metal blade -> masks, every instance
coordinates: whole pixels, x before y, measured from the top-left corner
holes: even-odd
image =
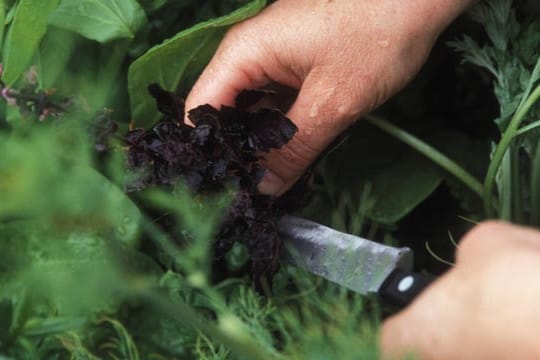
[[[384,281],[394,269],[411,270],[412,266],[412,251],[408,248],[397,248],[384,245],[349,234],[343,233],[308,220],[286,215],[281,218],[278,224],[278,230],[284,242],[284,260],[295,266],[299,267],[333,282],[337,283],[362,294],[373,293],[377,292]]]

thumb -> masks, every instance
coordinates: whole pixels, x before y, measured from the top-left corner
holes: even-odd
[[[186,99],[186,122],[190,123],[187,117],[187,113],[191,110],[203,104],[208,104],[218,109],[223,105],[232,106],[237,95],[244,89],[250,89],[262,86],[268,82],[268,80],[263,72],[252,62],[241,59],[235,60],[222,55],[217,54],[211,61],[200,76]]]
[[[475,287],[469,283],[470,273],[454,268],[439,278],[404,310],[386,320],[381,328],[379,339],[383,359],[388,360],[413,358],[426,360],[433,359],[445,360],[456,359],[472,359],[485,358],[478,355],[475,349],[482,348],[482,341],[478,341],[482,336],[481,327],[475,313],[467,313],[467,310],[474,309],[475,301],[470,299]]]
[[[237,95],[243,90],[259,88],[271,82],[277,82],[293,88],[298,88],[300,83],[297,77],[285,68],[281,64],[272,53],[272,46],[262,46],[262,41],[253,41],[258,36],[247,36],[242,28],[237,25],[230,30],[224,38],[215,54],[198,79],[186,99],[186,112],[204,104],[208,104],[218,109],[223,105],[232,106]],[[186,116],[186,122],[190,123]]]
[[[335,85],[327,86],[331,82],[325,80],[312,71],[305,79],[295,102],[287,115],[298,127],[298,132],[291,141],[282,147],[267,154],[261,162],[267,171],[259,186],[259,192],[269,195],[279,196],[288,190],[317,158],[350,124],[359,115],[359,111],[352,111],[352,106],[347,106],[344,95],[337,91],[343,91]]]

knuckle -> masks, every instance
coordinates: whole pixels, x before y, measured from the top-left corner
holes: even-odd
[[[457,262],[463,261],[465,259],[470,255],[481,254],[487,252],[488,249],[493,246],[493,241],[500,238],[501,234],[508,230],[508,225],[501,221],[494,220],[490,220],[478,224],[465,235],[460,242],[456,254],[456,258]]]
[[[287,182],[289,182],[299,177],[317,156],[317,152],[312,147],[295,137],[289,143],[278,150],[274,150],[262,159],[262,165],[267,168],[272,170],[280,178]]]
[[[285,146],[281,149],[280,153],[283,163],[289,172],[293,175],[297,175],[307,168],[315,158],[317,156],[317,152],[309,143],[304,141],[300,137],[295,139],[291,140],[290,144]]]
[[[218,48],[217,54],[225,55],[236,58],[241,54],[245,56],[253,53],[253,51],[259,48],[257,36],[254,36],[253,31],[250,26],[248,26],[244,23],[238,23],[229,29],[226,33]]]

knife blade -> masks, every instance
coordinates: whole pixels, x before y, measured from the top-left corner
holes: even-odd
[[[341,232],[311,221],[297,217],[286,215],[278,221],[278,232],[283,240],[282,259],[293,265],[364,295],[372,293],[377,295],[384,301],[395,306],[402,307],[407,305],[435,278],[431,275],[412,272],[413,260],[413,251],[407,247],[397,248],[377,243],[364,238]]]

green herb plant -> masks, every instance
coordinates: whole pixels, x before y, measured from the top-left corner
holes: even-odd
[[[449,46],[461,53],[465,62],[477,66],[486,71],[488,76],[493,79],[493,90],[500,107],[499,115],[494,121],[500,132],[500,138],[491,139],[491,148],[487,172],[480,177],[472,174],[461,164],[427,141],[379,116],[373,115],[366,116],[366,120],[377,128],[406,144],[444,170],[450,176],[460,182],[483,202],[483,211],[477,211],[474,215],[476,219],[497,218],[518,223],[539,226],[540,188],[538,163],[540,136],[540,107],[539,103],[540,93],[540,23],[534,15],[536,11],[518,22],[511,0],[498,0],[483,3],[473,8],[469,14],[471,18],[482,26],[487,36],[487,43],[481,44],[466,34],[460,39],[449,42]],[[446,141],[456,148],[460,146],[447,137]]]
[[[185,93],[213,53],[228,26],[258,13],[265,5],[265,1],[194,1],[76,0],[0,0],[2,75],[1,79],[0,162],[0,359],[255,359],[327,357],[342,353],[341,358],[376,358],[375,331],[379,313],[375,303],[286,265],[275,278],[273,298],[265,298],[253,291],[247,275],[215,282],[212,278],[212,240],[232,194],[228,192],[212,198],[195,197],[179,186],[173,193],[156,189],[130,197],[122,191],[127,176],[124,164],[125,144],[114,137],[105,143],[98,133],[114,119],[121,133],[134,126],[150,126],[159,118],[153,100],[147,93],[147,84],[158,83],[166,89]],[[181,225],[166,231],[155,223],[163,215]],[[236,258],[238,268],[246,260],[238,246],[228,259]],[[353,356],[347,351],[353,343],[357,351]]]
[[[131,127],[149,127],[160,117],[146,89],[151,82],[184,95],[212,55],[228,27],[258,13],[267,3],[263,0],[214,0],[199,2],[192,0],[0,0],[0,61],[2,65],[0,114],[0,359],[305,359],[377,359],[376,335],[381,313],[377,300],[366,298],[284,264],[274,279],[273,297],[268,298],[255,294],[246,275],[220,280],[213,279],[211,246],[218,224],[231,198],[231,192],[203,200],[178,187],[176,191],[149,190],[132,197],[123,192],[125,144],[114,138],[106,145],[110,150],[100,153],[89,131],[110,118],[119,124],[118,134]],[[485,173],[480,174],[465,161],[478,147],[460,134],[443,131],[426,135],[374,115],[351,131],[351,140],[332,153],[315,170],[314,200],[303,213],[338,229],[396,244],[394,230],[445,182],[464,205],[465,214],[477,220],[492,216],[540,227],[540,127],[538,99],[540,95],[540,22],[532,16],[518,19],[509,0],[493,0],[474,9],[471,16],[484,27],[488,42],[482,45],[468,36],[450,44],[464,55],[465,60],[488,71],[501,109],[496,121],[501,138],[493,138]],[[245,264],[245,249],[236,245],[226,260],[233,271]],[[166,231],[155,222],[166,215],[180,225]],[[355,161],[332,161],[347,152],[355,154]],[[471,198],[480,199],[484,209],[467,208]],[[375,155],[370,149],[382,149]]]

